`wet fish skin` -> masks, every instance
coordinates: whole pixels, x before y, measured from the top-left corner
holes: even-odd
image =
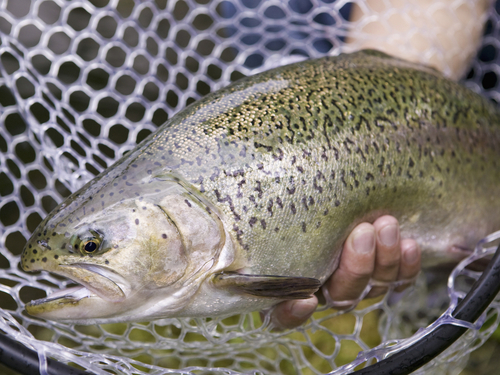
[[[456,249],[471,249],[478,239],[500,227],[498,215],[500,171],[497,160],[500,155],[500,113],[493,104],[462,86],[441,77],[436,71],[371,51],[366,51],[294,64],[244,79],[202,99],[180,112],[134,150],[73,195],[43,221],[22,253],[22,268],[27,271],[43,269],[70,277],[87,287],[61,297],[34,302],[26,308],[32,315],[86,323],[152,319],[169,316],[210,316],[254,310],[275,304],[279,299],[238,293],[236,288],[218,287],[214,274],[237,272],[241,274],[309,277],[324,282],[336,267],[343,241],[356,224],[390,213],[399,219],[402,236],[416,239],[424,251],[424,265],[457,260],[463,255]],[[97,232],[101,243],[98,251],[89,255],[73,247],[94,236]]]

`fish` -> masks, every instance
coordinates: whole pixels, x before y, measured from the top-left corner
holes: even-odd
[[[215,317],[266,309],[284,300],[306,298],[315,292],[337,268],[344,241],[357,224],[388,214],[398,218],[403,238],[414,238],[422,249],[424,267],[461,260],[483,236],[500,228],[500,127],[500,112],[493,103],[459,84],[444,78],[438,71],[369,49],[353,53],[299,62],[242,79],[187,106],[126,155],[64,201],[40,223],[25,246],[20,260],[23,271],[31,272],[45,270],[68,278],[79,284],[26,304],[28,314],[46,319],[85,324],[154,320],[169,317]]]

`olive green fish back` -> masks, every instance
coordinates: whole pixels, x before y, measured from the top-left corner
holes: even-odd
[[[463,225],[449,217],[467,215],[468,221],[480,220],[481,212],[489,221],[492,209],[490,199],[498,193],[500,174],[497,165],[500,134],[498,109],[486,100],[457,84],[441,77],[437,72],[371,50],[350,55],[323,58],[280,68],[239,82],[193,105],[172,119],[147,150],[153,161],[178,173],[220,208],[229,227],[241,248],[245,249],[255,272],[276,272],[276,263],[284,274],[295,274],[306,262],[311,264],[307,277],[332,266],[325,263],[324,252],[338,249],[350,228],[362,219],[369,219],[384,212],[398,216],[407,231],[427,231],[428,237],[423,246],[440,248],[431,241],[437,225],[444,223],[454,232],[463,230]],[[481,233],[496,225],[497,221],[481,224]],[[478,239],[476,234],[463,239],[465,246]]]

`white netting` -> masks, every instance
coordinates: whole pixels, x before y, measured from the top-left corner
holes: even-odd
[[[392,292],[376,303],[362,305],[348,315],[329,310],[318,312],[305,327],[280,333],[270,332],[255,313],[218,320],[202,319],[168,319],[146,324],[115,324],[96,326],[83,326],[46,322],[30,317],[23,311],[24,303],[66,286],[68,282],[47,273],[26,274],[19,269],[19,256],[28,237],[45,215],[67,196],[130,149],[187,104],[233,80],[295,59],[343,52],[349,34],[366,24],[366,20],[348,21],[354,7],[369,13],[371,1],[292,0],[288,1],[223,0],[157,1],[108,1],[16,0],[0,2],[0,106],[0,330],[38,352],[41,359],[50,356],[67,363],[75,363],[96,373],[162,373],[207,372],[210,367],[214,372],[321,373],[332,371],[353,360],[360,350],[367,350],[379,344],[392,345],[426,326],[449,306],[445,285],[420,278],[415,289],[402,297]],[[500,102],[497,86],[500,16],[492,7],[478,58],[473,61],[466,85]],[[438,373],[456,373],[466,362],[468,353],[483,343],[498,325],[498,303],[494,303],[487,313],[488,328],[475,326],[449,350],[429,365],[422,373],[432,368]],[[452,17],[475,1],[447,1],[447,7],[434,7],[431,11],[437,13],[443,11]],[[391,1],[382,2],[389,10],[378,17],[380,22],[390,24],[396,13],[390,10]],[[461,296],[469,283],[462,282],[450,288],[452,297]],[[469,271],[460,273],[456,269],[451,282],[479,276]],[[441,53],[437,48],[427,61],[434,61]],[[457,30],[450,27],[448,38],[452,39]],[[379,356],[389,350],[364,353]],[[362,356],[342,372],[362,362]]]

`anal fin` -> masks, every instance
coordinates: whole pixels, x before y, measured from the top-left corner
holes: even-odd
[[[218,273],[214,276],[213,283],[218,287],[226,287],[235,291],[261,297],[277,298],[282,299],[304,299],[309,297],[317,291],[321,285],[320,281],[314,278],[304,277],[264,275],[258,275],[242,274],[235,272]]]

